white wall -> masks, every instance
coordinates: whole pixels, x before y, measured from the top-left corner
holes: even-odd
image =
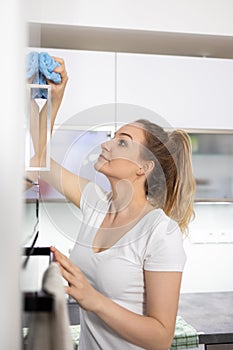
[[[169,32],[195,33],[206,34],[233,35],[233,23],[232,19],[233,3],[231,0],[150,0],[98,0],[68,0],[70,1],[61,0],[58,2],[54,0],[41,0],[39,3],[35,0],[27,0],[27,17],[29,21],[43,23],[54,23],[86,26],[151,30]]]
[[[233,263],[233,228],[232,224],[233,210],[233,204],[225,204],[221,203],[217,204],[200,203],[195,205],[196,218],[190,225],[190,235],[183,241],[187,256],[187,261],[183,276],[181,292],[202,292],[225,291],[233,291],[233,273],[232,269]]]
[[[0,349],[20,349],[21,345],[21,332],[20,328],[21,310],[21,302],[19,278],[20,270],[20,255],[21,217],[23,174],[23,130],[24,86],[24,37],[25,33],[22,15],[23,11],[23,5],[17,0],[10,0],[1,7],[0,18],[1,27],[0,40],[3,49],[0,56],[1,76],[0,93],[1,101],[0,155],[1,163],[0,195],[1,201],[0,221],[1,225],[0,266],[1,285],[0,294]]]

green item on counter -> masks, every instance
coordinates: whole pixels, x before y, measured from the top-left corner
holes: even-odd
[[[184,320],[181,316],[177,316],[176,321],[175,332],[172,344],[170,350],[177,350],[194,348],[198,348],[199,344],[199,339],[198,334],[194,327],[193,327]]]

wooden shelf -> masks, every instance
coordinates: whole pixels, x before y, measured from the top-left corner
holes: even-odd
[[[186,33],[166,32],[143,30],[119,29],[95,27],[89,27],[69,25],[46,24],[30,22],[28,25],[28,41],[29,47],[38,47],[64,49],[122,52],[168,55],[206,57],[222,58],[233,59],[233,36],[210,35]]]

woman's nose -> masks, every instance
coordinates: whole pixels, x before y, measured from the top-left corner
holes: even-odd
[[[103,150],[110,151],[111,147],[111,144],[112,140],[108,140],[104,142],[101,144],[102,151]]]

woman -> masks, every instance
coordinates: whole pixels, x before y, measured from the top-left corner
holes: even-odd
[[[83,223],[69,260],[54,247],[50,247],[67,283],[66,292],[79,303],[81,310],[81,333],[79,350],[112,349],[139,349],[168,350],[173,339],[182,274],[186,258],[182,243],[182,232],[186,232],[193,213],[193,197],[195,188],[190,157],[190,145],[187,136],[181,130],[168,133],[158,126],[145,120],[139,120],[133,123],[122,126],[115,134],[114,138],[101,145],[101,153],[95,165],[95,169],[107,177],[111,185],[111,193],[105,193],[93,183],[70,172],[51,159],[51,171],[41,173],[42,178],[58,190],[83,211]],[[62,99],[65,87],[68,80],[63,59],[54,58],[62,65],[54,70],[61,74],[62,82],[57,85],[49,82],[52,86],[52,102],[53,106],[52,127]],[[38,151],[37,160],[43,161],[42,151]],[[43,129],[43,115],[40,123]],[[41,145],[46,144],[42,137]]]

